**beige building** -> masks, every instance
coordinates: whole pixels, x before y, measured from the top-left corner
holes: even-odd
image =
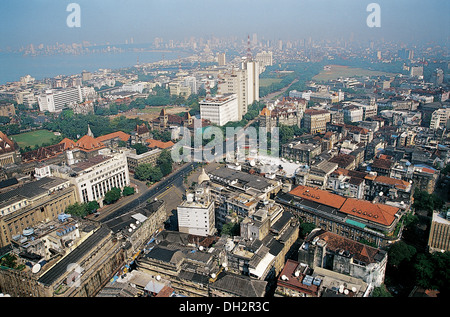
[[[32,231],[32,227],[41,222],[47,222],[57,218],[58,214],[63,213],[68,205],[74,204],[77,200],[74,186],[72,186],[68,180],[54,177],[46,177],[36,181],[27,183],[21,186],[6,192],[0,193],[0,229],[0,247],[10,244],[13,239]]]
[[[428,247],[430,252],[441,252],[450,251],[450,211],[446,211],[448,212],[442,213],[434,212],[433,215],[430,230],[429,238],[428,243]]]
[[[314,134],[318,132],[325,132],[326,130],[326,125],[329,121],[330,123],[331,117],[330,112],[329,112],[325,110],[308,109],[305,111],[304,118],[304,128],[307,129],[308,133]]]
[[[150,164],[155,165],[158,158],[161,153],[162,149],[155,149],[138,155],[134,153],[127,153],[126,156],[128,168],[130,172],[134,172],[137,166],[141,164]]]

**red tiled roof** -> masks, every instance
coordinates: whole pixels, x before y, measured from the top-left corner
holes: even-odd
[[[277,285],[292,289],[296,291],[301,292],[308,294],[312,296],[318,296],[318,292],[319,286],[313,284],[309,285],[303,284],[302,281],[306,274],[300,273],[298,277],[294,275],[299,265],[299,262],[289,259],[286,262],[284,267],[282,271],[279,275],[277,282]],[[287,278],[285,281],[282,277],[287,276]]]
[[[67,138],[64,138],[60,143],[60,144],[64,144],[64,150],[70,149],[75,147],[75,142]]]
[[[410,184],[411,183],[401,180],[380,175],[375,177],[375,182],[391,185],[395,185],[394,186],[400,189],[407,189]]]
[[[118,137],[123,141],[128,141],[130,137],[130,135],[121,131],[117,131],[106,135],[100,136],[95,139],[100,142],[101,142],[112,139]]]
[[[288,193],[294,195],[303,199],[312,201],[320,203],[324,205],[330,206],[338,209],[345,203],[346,198],[340,196],[335,194],[330,193],[330,192],[307,186],[300,185],[295,188]]]
[[[105,147],[105,145],[100,141],[88,135],[85,135],[75,143],[75,146],[83,150],[84,151],[92,151],[100,149]]]
[[[345,202],[340,209],[340,211],[359,218],[382,224],[388,226],[392,224],[395,219],[395,214],[398,212],[399,208],[382,204],[373,203],[368,201],[360,200],[352,198],[347,198]]]
[[[395,216],[399,209],[399,208],[382,204],[373,203],[368,201],[360,200],[352,198],[347,198],[331,193],[327,191],[307,186],[299,185],[288,193],[303,199],[315,202],[338,209],[342,212],[357,218],[361,218],[370,221],[389,226],[395,220]]]
[[[172,147],[175,144],[171,141],[165,142],[159,141],[161,140],[148,139],[144,141],[146,142],[148,147],[152,148],[156,147],[162,149],[164,149]]]

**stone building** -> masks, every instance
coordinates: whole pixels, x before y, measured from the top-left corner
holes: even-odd
[[[363,281],[376,287],[380,286],[384,281],[387,259],[387,252],[355,241],[333,233],[320,229],[314,229],[305,240],[299,250],[298,257],[298,261],[306,264],[312,268],[321,267],[339,273],[362,279]]]

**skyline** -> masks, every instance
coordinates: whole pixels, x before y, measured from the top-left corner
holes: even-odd
[[[416,0],[377,1],[381,9],[381,27],[369,28],[365,22],[370,12],[366,11],[367,5],[373,1],[330,0],[318,1],[281,0],[275,2],[271,0],[223,1],[199,0],[188,1],[180,0],[133,0],[125,2],[117,0],[77,1],[80,6],[81,27],[71,28],[67,26],[66,20],[70,13],[65,10],[71,1],[56,3],[50,0],[26,1],[4,0],[1,5],[0,16],[2,23],[0,34],[0,49],[12,48],[14,49],[31,44],[78,43],[85,41],[101,44],[120,44],[133,38],[135,44],[142,44],[151,42],[157,37],[165,39],[181,40],[193,37],[236,37],[246,39],[248,34],[257,34],[259,40],[293,40],[311,38],[315,40],[332,39],[376,40],[397,41],[406,43],[431,41],[448,45],[449,35],[449,24],[446,14],[450,8],[450,2],[443,0],[420,1]]]

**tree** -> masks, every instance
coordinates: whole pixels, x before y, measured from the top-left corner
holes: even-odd
[[[145,163],[137,166],[134,173],[136,179],[143,181],[145,181],[149,179],[150,177],[150,171],[152,167],[151,164]]]
[[[234,236],[239,235],[240,231],[240,227],[239,223],[238,223],[231,222],[227,223],[222,226],[221,235],[225,235]]]
[[[87,214],[91,214],[95,212],[100,208],[99,203],[96,201],[91,201],[87,203],[86,202],[85,209],[87,213]]]
[[[75,217],[85,217],[87,214],[86,206],[77,202],[73,204],[68,206],[65,210],[65,213],[69,214]]]
[[[134,188],[129,186],[126,186],[123,188],[122,195],[125,196],[133,195],[135,192]]]
[[[157,166],[159,167],[161,172],[163,176],[165,176],[171,173],[172,171],[173,160],[171,156],[171,152],[170,152],[167,150],[163,150],[159,156],[157,160]]]
[[[433,210],[439,210],[444,206],[444,202],[438,195],[434,194],[429,194],[428,192],[420,190],[418,190],[414,193],[413,198],[414,196],[414,202],[413,206],[415,209],[424,210],[429,212],[433,212]]]
[[[402,262],[406,261],[410,261],[412,258],[416,253],[416,249],[412,246],[409,245],[402,241],[400,241],[391,245],[391,246],[388,251],[388,262],[391,266],[396,267],[398,267]]]
[[[392,297],[392,296],[386,288],[386,287],[383,283],[381,286],[377,287],[375,287],[371,295],[371,297]]]
[[[316,225],[314,223],[310,223],[304,222],[300,224],[300,234],[302,237],[306,237],[310,232],[316,228]]]
[[[131,146],[132,148],[136,149],[136,154],[138,155],[148,152],[149,149],[144,145],[140,143],[137,143]]]
[[[106,193],[104,198],[104,202],[107,204],[111,204],[116,202],[116,201],[120,199],[121,195],[121,191],[119,188],[115,187],[114,187]]]
[[[160,181],[163,176],[162,172],[158,166],[152,166],[152,165],[148,163],[144,163],[137,166],[135,170],[135,178],[142,181],[148,181],[155,182]]]

